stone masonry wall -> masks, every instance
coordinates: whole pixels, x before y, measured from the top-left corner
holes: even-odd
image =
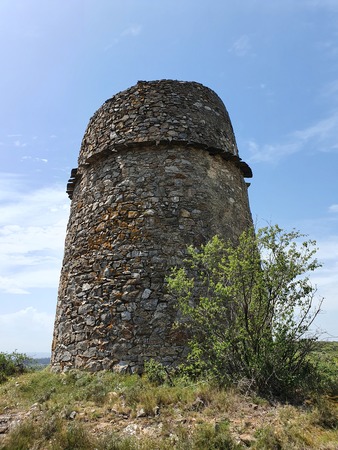
[[[123,122],[133,119],[135,134],[124,132],[127,143],[121,144],[111,130],[121,122],[116,117],[127,116],[128,98],[125,91],[106,103],[103,107],[91,120],[83,141],[77,173],[73,175],[71,193],[72,201],[59,288],[52,353],[52,367],[56,370],[79,368],[90,370],[110,369],[140,371],[145,359],[154,358],[169,365],[178,363],[187,353],[186,336],[171,327],[178,314],[174,302],[166,290],[165,279],[171,266],[182,263],[188,244],[200,245],[216,234],[233,239],[252,223],[243,170],[248,174],[249,167],[241,165],[229,118],[219,107],[218,115],[228,122],[222,128],[230,132],[217,142],[217,132],[202,128],[200,122],[202,116],[177,103],[177,116],[184,115],[188,128],[186,134],[192,136],[195,132],[210,137],[208,143],[184,141],[180,118],[175,125],[174,111],[170,111],[170,120],[175,128],[166,127],[162,120],[168,112],[166,108],[169,85],[171,94],[177,89],[179,99],[183,96],[182,88],[191,95],[190,102],[200,103],[209,114],[215,104],[208,106],[207,98],[218,98],[212,91],[196,83],[165,82],[161,91],[161,82],[156,82],[156,95],[152,93],[153,82],[147,98],[138,99],[140,107],[154,108],[153,102],[159,105],[158,120],[151,123],[153,127],[166,130],[157,142],[152,139],[153,135],[135,131],[142,123],[139,117],[125,118]],[[225,145],[226,140],[232,143],[233,158],[227,157],[230,151],[220,148],[216,151],[216,145]],[[146,140],[137,144],[137,133]],[[181,133],[181,138],[171,139],[174,133]],[[137,97],[134,87],[128,92]],[[161,92],[164,105],[161,111]]]
[[[106,150],[117,151],[122,147],[154,143],[157,145],[164,142],[181,143],[188,145],[199,145],[212,151],[221,153],[226,159],[240,160],[233,130],[228,113],[221,99],[210,89],[196,82],[183,82],[168,80],[149,82],[139,82],[134,86],[117,94],[103,104],[91,119],[83,139],[79,159],[79,165],[85,164],[98,154]],[[251,172],[247,165],[242,162],[242,170],[248,170],[246,176],[250,176]]]

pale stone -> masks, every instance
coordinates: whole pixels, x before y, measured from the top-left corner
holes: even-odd
[[[121,311],[121,316],[122,320],[129,321],[131,318],[131,313],[128,311],[123,311],[122,313]]]
[[[148,299],[151,294],[151,290],[147,288],[143,291],[142,295],[142,299]]]

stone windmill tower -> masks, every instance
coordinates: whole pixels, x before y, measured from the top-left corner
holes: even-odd
[[[211,90],[198,83],[163,80],[140,83],[112,97],[91,118],[83,139],[77,169],[73,169],[66,191],[72,200],[57,305],[51,363],[55,371],[76,368],[91,370],[114,369],[137,371],[142,369],[144,360],[154,358],[168,365],[177,363],[186,353],[186,341],[171,328],[176,316],[175,304],[166,291],[164,280],[171,267],[182,262],[188,244],[200,245],[216,234],[226,238],[234,238],[252,223],[244,177],[252,177],[251,169],[239,157],[234,134],[228,114],[220,98]]]

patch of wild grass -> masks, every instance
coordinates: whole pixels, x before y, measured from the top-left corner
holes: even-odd
[[[200,388],[198,384],[190,385],[183,384],[178,383],[173,385],[165,384],[159,385],[151,383],[147,378],[140,378],[140,377],[131,384],[122,383],[119,390],[124,400],[125,404],[133,409],[141,407],[151,415],[151,413],[155,407],[184,407],[190,404],[200,395],[204,397],[209,389],[205,387]]]
[[[0,446],[0,450],[25,450],[29,449],[44,450],[92,450],[96,444],[96,439],[89,434],[85,429],[82,424],[76,423],[67,424],[56,418],[50,417],[47,419],[38,421],[26,421],[15,427]]]
[[[338,404],[332,400],[326,397],[321,396],[316,399],[313,409],[311,413],[311,421],[313,425],[319,426],[323,428],[334,430],[338,430]]]
[[[55,416],[50,416],[43,419],[26,421],[15,427],[2,443],[0,443],[0,450],[25,450],[29,449],[42,450],[107,450],[111,449],[132,450],[137,448],[131,439],[121,439],[112,434],[101,437],[97,437],[89,432],[81,423],[75,421],[71,423],[66,422]]]
[[[26,421],[15,427],[8,437],[5,442],[1,444],[0,440],[0,450],[24,450],[32,448],[39,436],[38,430],[34,423],[30,421]]]
[[[90,373],[75,371],[64,374],[57,374],[44,370],[39,372],[25,374],[7,381],[0,386],[0,414],[30,410],[30,416],[12,430],[0,445],[0,450],[65,450],[69,449],[126,450],[181,450],[238,449],[245,448],[235,441],[230,431],[236,418],[243,418],[248,411],[248,402],[258,404],[264,409],[272,408],[267,401],[256,397],[249,398],[239,394],[233,389],[220,387],[209,381],[191,382],[179,378],[160,384],[136,375],[120,375],[108,372]],[[258,450],[271,449],[284,450],[316,449],[337,450],[338,434],[338,404],[329,396],[318,396],[309,400],[307,405],[298,407],[286,405],[273,409],[273,419],[262,428],[256,431],[256,442],[252,442],[250,448]],[[115,420],[117,414],[122,413],[138,424],[136,414],[142,407],[145,413],[144,424],[151,425],[160,432],[160,436],[126,437],[109,432],[93,433],[93,424],[102,418],[106,421]],[[162,431],[155,427],[162,422]],[[266,418],[272,417],[267,411]],[[121,429],[129,424],[125,422]]]
[[[0,414],[2,409],[15,409],[25,407],[35,403],[46,404],[51,408],[58,409],[70,404],[82,404],[90,401],[96,405],[103,405],[107,400],[108,393],[114,391],[121,393],[125,391],[133,391],[138,382],[138,378],[128,377],[124,377],[108,372],[89,373],[77,371],[72,371],[66,374],[56,374],[47,370],[26,374],[8,381],[0,386]]]
[[[242,449],[242,447],[234,442],[230,434],[228,424],[224,422],[216,426],[209,424],[200,424],[194,432],[189,432],[185,427],[177,428],[175,432],[161,438],[145,438],[141,441],[128,437],[122,437],[110,432],[103,436],[96,436],[90,433],[82,424],[77,422],[67,423],[55,418],[50,417],[39,422],[35,421],[28,421],[17,426],[0,446],[0,450],[25,450],[33,448],[37,450],[111,450],[168,450],[174,448],[181,450]]]
[[[10,409],[22,408],[34,403],[46,401],[49,398],[62,387],[62,379],[59,375],[51,373],[47,371],[42,371],[25,374],[11,379],[2,385],[0,387],[0,414],[3,408]]]
[[[327,410],[315,408],[311,410],[307,411],[287,405],[281,408],[277,418],[273,425],[271,424],[256,431],[256,441],[252,448],[258,450],[268,450],[272,449],[283,450],[323,449],[328,450],[337,450],[338,434],[336,418],[332,418],[335,409],[333,405],[330,406],[326,405]]]

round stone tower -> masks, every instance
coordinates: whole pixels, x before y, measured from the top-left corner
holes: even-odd
[[[174,301],[167,292],[165,281],[171,267],[180,264],[185,256],[187,244],[200,245],[216,234],[224,238],[235,239],[252,221],[244,177],[252,177],[251,169],[239,157],[234,134],[228,114],[220,98],[211,90],[198,83],[163,80],[140,83],[112,97],[91,118],[83,139],[77,169],[73,169],[66,189],[72,201],[65,245],[65,252],[60,282],[52,349],[52,367],[56,370],[75,368],[94,370],[108,369],[141,371],[145,360],[152,358],[169,365],[179,363],[187,352],[186,337],[172,327],[177,314]]]

